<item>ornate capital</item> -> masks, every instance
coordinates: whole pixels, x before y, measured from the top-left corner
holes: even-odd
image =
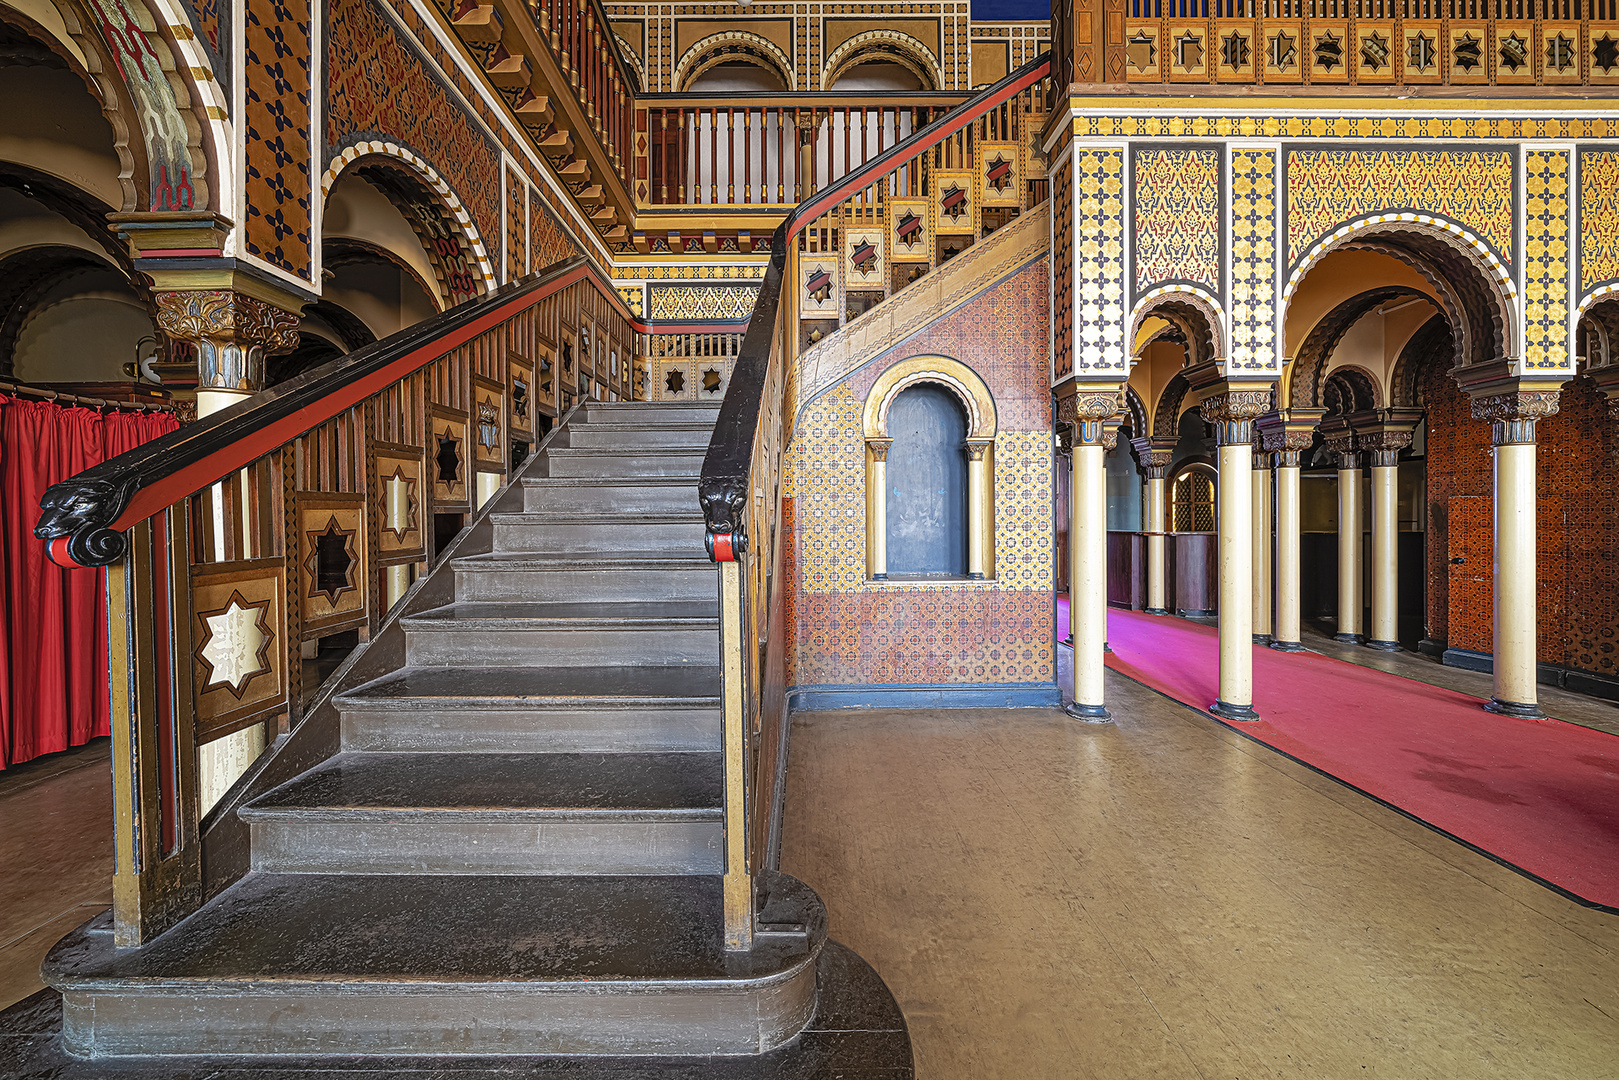
[[[981,439],[969,439],[964,443],[969,461],[981,461],[985,459],[986,452],[993,444],[993,440]]]
[[[1115,387],[1105,390],[1097,389],[1081,390],[1074,394],[1059,398],[1057,405],[1057,421],[1073,426],[1074,431],[1073,445],[1078,446],[1104,445],[1103,423],[1123,409],[1123,391]]]
[[[1273,397],[1271,388],[1243,390],[1227,389],[1208,396],[1201,402],[1201,412],[1204,420],[1215,428],[1217,442],[1220,446],[1243,445],[1253,442],[1254,421],[1272,409]]]
[[[1344,415],[1335,415],[1325,419],[1320,426],[1321,435],[1328,448],[1338,459],[1338,467],[1341,471],[1357,469],[1359,465],[1359,441],[1357,435]]]
[[[1161,444],[1167,440],[1156,440],[1143,438],[1132,441],[1132,446],[1136,449],[1138,458],[1145,473],[1146,478],[1150,480],[1163,480],[1167,479],[1174,452],[1172,445],[1166,447]]]
[[[891,438],[871,438],[866,441],[873,461],[886,463],[889,451],[893,441]]]
[[[197,352],[199,388],[254,392],[263,386],[266,357],[298,347],[298,314],[236,290],[186,290],[153,293],[158,328],[171,338],[191,344]]]
[[[1534,443],[1536,439],[1536,424],[1538,420],[1553,415],[1558,411],[1559,390],[1518,390],[1486,397],[1474,397],[1472,404],[1473,418],[1492,422],[1492,442],[1496,445]]]
[[[1267,413],[1256,421],[1260,434],[1261,444],[1265,450],[1276,455],[1275,464],[1276,468],[1299,468],[1301,454],[1313,445],[1316,430],[1324,411],[1317,409],[1292,409]]]

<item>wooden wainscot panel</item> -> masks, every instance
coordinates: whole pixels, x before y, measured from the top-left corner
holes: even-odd
[[[559,323],[559,342],[556,364],[553,371],[554,392],[559,416],[563,415],[573,406],[577,393],[579,365],[579,335],[577,326],[565,320]]]
[[[1391,84],[1395,82],[1397,59],[1395,53],[1400,43],[1400,36],[1394,22],[1362,20],[1356,23],[1353,57],[1357,82],[1361,84]]]
[[[800,305],[800,317],[807,319],[839,319],[838,260],[828,253],[820,255],[802,255],[798,262]]]
[[[1169,30],[1168,61],[1171,81],[1205,81],[1208,74],[1208,55],[1209,49],[1207,23],[1197,23],[1184,25],[1171,25]]]
[[[1493,61],[1495,65],[1495,84],[1533,84],[1536,79],[1536,62],[1537,39],[1532,22],[1516,22],[1507,24],[1496,23],[1493,27]]]
[[[557,352],[554,343],[547,338],[540,338],[536,348],[535,391],[534,400],[537,413],[554,418],[560,415],[557,405],[557,395],[556,374]]]
[[[1580,83],[1582,76],[1582,38],[1580,25],[1576,23],[1555,23],[1547,22],[1541,24],[1539,61],[1542,66],[1542,82],[1549,84]]]
[[[878,229],[862,228],[846,230],[843,238],[844,269],[847,291],[883,291],[888,278],[887,265],[884,255],[884,232]]]
[[[973,204],[976,197],[974,173],[970,171],[941,169],[934,172],[932,179],[934,195],[934,216],[936,231],[940,234],[975,234],[977,230],[977,208]]]
[[[1347,21],[1322,21],[1312,20],[1309,26],[1307,61],[1310,81],[1315,84],[1347,83],[1349,79],[1353,44],[1350,40]]]
[[[1302,79],[1306,46],[1301,23],[1266,20],[1263,25],[1264,39],[1261,45],[1264,79],[1265,83],[1299,83]]]
[[[288,701],[287,659],[291,651],[282,640],[287,622],[284,564],[280,557],[197,565],[192,572],[193,693],[197,743],[210,741],[275,716],[285,709]]]
[[[933,245],[933,238],[929,220],[929,201],[921,198],[896,198],[889,201],[888,208],[892,243],[890,248],[892,261],[928,263]]]
[[[1216,76],[1219,81],[1242,82],[1252,82],[1259,59],[1252,19],[1239,21],[1222,21],[1216,24],[1214,45]]]
[[[473,376],[473,402],[474,420],[473,457],[475,465],[482,471],[504,473],[507,459],[506,394],[499,383],[481,376]]]
[[[983,206],[1014,207],[1020,206],[1024,174],[1019,145],[1009,142],[986,142],[980,143],[976,152],[981,172],[980,181],[981,201]]]
[[[454,512],[470,510],[468,482],[471,467],[466,414],[435,403],[430,409],[431,435],[428,450],[428,467],[432,482],[433,512]]]
[[[508,429],[514,440],[530,442],[536,441],[536,408],[538,401],[534,361],[515,352],[509,352],[507,365],[509,386],[508,390],[510,406],[507,421]]]
[[[1480,84],[1489,82],[1491,44],[1488,25],[1482,22],[1474,23],[1460,23],[1453,21],[1449,23],[1448,64],[1448,82],[1455,84]]]
[[[1405,21],[1402,25],[1402,44],[1400,57],[1403,81],[1408,84],[1436,84],[1441,81],[1446,44],[1442,23]]]
[[[364,496],[359,494],[299,492],[297,496],[298,542],[298,569],[304,641],[367,624],[368,572]]]
[[[1619,84],[1619,27],[1608,26],[1592,26],[1588,38],[1588,79],[1594,85]]]
[[[1126,30],[1125,58],[1126,78],[1128,82],[1158,82],[1162,80],[1163,70],[1163,47],[1158,22],[1129,25]]]
[[[423,480],[425,468],[425,452],[423,448],[400,444],[372,442],[372,451],[375,458],[378,489],[373,500],[372,512],[378,533],[378,564],[383,566],[420,561],[425,558],[425,540],[426,494]]]

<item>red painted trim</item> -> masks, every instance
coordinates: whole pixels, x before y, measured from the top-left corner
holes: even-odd
[[[52,561],[62,567],[70,569],[83,568],[68,553],[69,536],[60,536],[50,540],[47,549],[48,554]]]
[[[120,532],[236,471],[402,379],[504,321],[587,277],[599,286],[588,266],[580,266],[538,289],[499,306],[463,326],[421,346],[365,378],[355,380],[311,406],[242,436],[220,452],[180,469],[137,491],[120,517],[108,527]],[[617,298],[616,289],[605,291]]]
[[[713,557],[716,562],[737,561],[733,545],[733,533],[713,534]]]

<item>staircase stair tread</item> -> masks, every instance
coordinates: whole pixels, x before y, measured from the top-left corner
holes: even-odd
[[[687,474],[672,473],[642,476],[522,476],[521,481],[525,487],[605,487],[696,486],[701,474],[695,472]]]
[[[808,934],[768,934],[748,953],[726,954],[722,939],[722,878],[708,875],[611,876],[282,874],[259,871],[248,874],[174,929],[139,949],[119,950],[112,947],[110,921],[105,915],[62,940],[45,963],[53,985],[69,990],[100,985],[128,989],[133,984],[411,984],[427,990],[444,983],[511,984],[716,981],[766,977],[803,963],[825,938],[824,916],[808,887],[785,875],[771,875],[776,922],[802,921]]]
[[[597,707],[604,702],[624,701],[634,704],[709,705],[718,699],[722,688],[719,665],[684,665],[649,667],[485,668],[463,667],[420,667],[398,670],[337,697],[338,708],[365,705],[444,708],[459,705],[524,705],[558,703]]]
[[[550,812],[599,815],[671,814],[718,816],[723,801],[722,757],[712,752],[481,754],[354,752],[349,750],[265,794],[239,811],[248,820],[276,813],[315,811],[424,811],[465,813]]]
[[[490,520],[498,525],[547,524],[573,524],[630,526],[644,524],[701,524],[704,519],[701,509],[695,502],[689,511],[634,511],[626,513],[614,513],[611,518],[605,518],[601,513],[581,510],[546,510],[495,512],[490,515]]]
[[[506,601],[458,602],[407,617],[403,621],[407,627],[417,629],[444,628],[451,626],[499,630],[489,624],[504,624],[508,629],[621,627],[628,628],[717,628],[718,602],[713,601],[650,601],[590,603],[572,602]]]
[[[700,545],[693,544],[690,551],[629,549],[575,553],[525,552],[499,552],[458,557],[453,560],[455,567],[481,570],[570,569],[605,569],[628,570],[659,569],[683,569],[695,566],[714,568],[714,564]]]

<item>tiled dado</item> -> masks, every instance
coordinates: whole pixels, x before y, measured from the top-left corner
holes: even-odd
[[[787,453],[787,497],[784,504],[785,579],[796,584],[787,600],[789,683],[793,685],[904,685],[1049,683],[1055,680],[1052,459],[1046,330],[1048,265],[1040,259],[850,374],[810,402],[801,412]],[[894,363],[917,355],[943,355],[967,364],[984,379],[995,399],[998,421],[994,453],[994,579],[933,584],[876,583],[866,580],[866,477],[862,411],[867,393],[879,375]]]

